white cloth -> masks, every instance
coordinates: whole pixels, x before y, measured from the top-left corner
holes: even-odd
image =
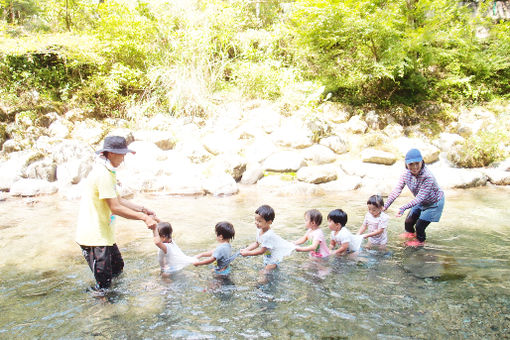
[[[166,247],[167,251],[166,255],[160,248],[158,255],[159,263],[161,267],[161,271],[165,273],[172,273],[178,271],[182,269],[186,266],[193,263],[198,261],[197,258],[185,255],[175,242],[173,239],[171,243],[163,243]]]
[[[264,258],[264,264],[277,264],[286,256],[290,255],[297,246],[292,243],[285,240],[279,236],[271,229],[270,229],[260,236],[261,231],[257,231],[256,240],[261,247],[267,248],[267,251],[263,254]]]
[[[388,242],[386,229],[387,227],[389,218],[387,214],[382,211],[378,217],[374,217],[371,213],[367,212],[364,219],[363,224],[366,224],[368,228],[368,232],[371,233],[378,230],[382,228],[384,230],[381,234],[368,238],[371,243],[377,245],[384,245]]]
[[[345,243],[349,243],[348,252],[355,252],[360,250],[363,237],[362,235],[354,235],[344,226],[338,232],[334,231],[331,232],[331,239],[335,241],[339,245]]]

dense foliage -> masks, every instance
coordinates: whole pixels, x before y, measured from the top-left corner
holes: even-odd
[[[309,0],[252,2],[240,0],[133,0],[129,1],[57,0],[0,0],[0,84],[1,106],[13,111],[31,110],[30,105],[51,103],[52,107],[81,106],[97,117],[116,116],[131,118],[135,115],[162,111],[177,115],[204,115],[212,104],[223,98],[263,98],[283,101],[285,107],[317,103],[324,100],[341,101],[355,106],[384,108],[401,124],[414,124],[419,119],[448,119],[442,104],[476,103],[509,96],[510,90],[510,23],[496,20],[487,15],[491,1],[467,3],[444,0]],[[27,102],[24,94],[36,90],[39,103]],[[438,110],[422,110],[432,102]]]

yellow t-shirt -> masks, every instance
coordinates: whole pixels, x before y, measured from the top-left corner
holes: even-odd
[[[87,177],[85,185],[83,189],[81,201],[75,240],[78,244],[86,246],[111,246],[115,243],[113,222],[114,218],[108,205],[105,199],[117,197],[115,172],[108,170],[104,164],[95,164],[92,170]]]

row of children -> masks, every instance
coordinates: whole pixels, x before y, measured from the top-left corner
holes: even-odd
[[[255,241],[240,251],[233,253],[230,242],[235,237],[235,231],[233,225],[226,221],[217,223],[215,227],[216,238],[219,244],[214,250],[201,253],[193,257],[185,255],[180,249],[172,238],[172,226],[166,222],[161,222],[152,227],[155,243],[159,250],[159,261],[163,276],[177,271],[190,264],[197,266],[210,264],[216,262],[214,272],[218,275],[228,275],[230,271],[230,263],[238,256],[252,256],[263,255],[264,272],[267,273],[275,269],[280,262],[294,250],[301,252],[309,252],[312,257],[323,258],[333,255],[343,255],[359,251],[363,240],[368,238],[367,248],[377,247],[384,250],[387,240],[387,231],[388,217],[383,211],[384,203],[382,197],[378,195],[372,195],[367,202],[368,211],[358,232],[355,236],[346,228],[348,216],[342,209],[334,209],[327,216],[328,226],[331,231],[331,240],[328,248],[324,234],[320,227],[323,218],[321,213],[315,209],[305,211],[305,226],[307,230],[305,234],[293,243],[285,240],[276,234],[271,228],[275,215],[274,209],[268,205],[262,205],[255,212],[255,224],[258,230]],[[307,243],[305,246],[298,246]]]

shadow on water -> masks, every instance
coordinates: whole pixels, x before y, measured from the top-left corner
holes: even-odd
[[[49,198],[41,198],[37,205],[21,209],[15,200],[0,202],[0,211],[5,217],[0,232],[0,338],[131,339],[135,338],[218,339],[253,339],[276,338],[291,339],[398,338],[504,338],[510,331],[510,242],[509,211],[500,198],[509,191],[483,190],[447,194],[450,199],[441,222],[429,226],[427,244],[424,248],[405,248],[397,236],[402,230],[402,220],[392,218],[388,229],[389,243],[386,251],[365,250],[354,256],[315,261],[306,254],[295,253],[284,259],[263,285],[258,283],[263,266],[261,257],[236,258],[229,277],[217,278],[211,272],[211,268],[190,266],[166,278],[161,277],[151,233],[136,222],[124,221],[117,231],[117,239],[126,264],[124,273],[114,281],[113,289],[102,300],[85,291],[93,282],[92,276],[72,238],[78,202],[56,202]],[[267,203],[275,207],[277,216],[273,225],[274,232],[291,241],[303,235],[303,211],[316,206],[324,215],[339,205],[349,213],[349,229],[356,233],[366,211],[366,196],[353,199],[352,194],[286,200],[264,194],[264,200],[254,192],[236,197],[168,198],[138,197],[144,204],[162,212],[160,217],[173,223],[175,238],[184,252],[193,255],[216,246],[213,227],[218,220],[233,221],[237,232],[232,248],[238,249],[253,241],[256,229],[253,223],[253,213],[258,204]]]

